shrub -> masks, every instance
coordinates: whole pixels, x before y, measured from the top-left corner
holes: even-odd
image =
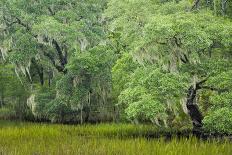
[[[221,108],[210,112],[209,113],[204,119],[203,121],[204,125],[204,128],[208,131],[213,132],[228,133],[232,133],[232,111],[228,108]]]
[[[5,107],[1,108],[0,109],[0,119],[5,119],[3,120],[10,119],[15,119],[16,117],[16,112],[13,110],[9,108]]]
[[[73,110],[71,106],[68,103],[68,99],[64,97],[59,97],[50,102],[48,106],[47,113],[48,116],[52,123],[53,122],[58,122],[62,123],[67,122],[76,122],[77,120],[78,113],[77,110]]]

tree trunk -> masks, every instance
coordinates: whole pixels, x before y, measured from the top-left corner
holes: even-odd
[[[197,84],[195,89],[194,86],[190,86],[190,88],[188,90],[187,96],[187,100],[186,104],[188,111],[188,113],[192,121],[192,122],[194,129],[197,129],[202,127],[202,123],[203,117],[196,102],[196,97],[198,86]]]
[[[4,93],[1,94],[0,103],[0,108],[4,106],[5,102],[4,104]]]
[[[49,69],[48,76],[48,84],[50,88],[51,86],[51,84],[53,76],[51,69]]]
[[[44,76],[43,67],[41,67],[40,70],[40,72],[38,73],[40,81],[40,83],[43,87],[44,83]]]
[[[40,83],[43,87],[44,83],[44,70],[42,66],[43,65],[41,65],[33,58],[31,61],[34,65],[37,71],[38,76],[39,76]]]
[[[81,103],[81,109],[80,120],[81,122],[79,123],[83,124],[83,103]]]

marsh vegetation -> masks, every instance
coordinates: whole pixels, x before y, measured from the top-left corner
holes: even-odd
[[[79,154],[83,155],[87,154],[102,155],[114,154],[129,155],[173,155],[183,154],[188,155],[210,155],[214,154],[221,155],[230,155],[232,152],[231,144],[229,141],[211,140],[202,141],[194,137],[187,137],[167,139],[165,137],[157,139],[153,138],[150,139],[146,137],[146,133],[156,133],[157,129],[149,125],[141,125],[117,124],[80,125],[71,126],[69,125],[58,125],[15,122],[0,121],[0,154],[7,155],[24,155],[28,154],[45,155],[49,154],[58,155],[74,155]]]

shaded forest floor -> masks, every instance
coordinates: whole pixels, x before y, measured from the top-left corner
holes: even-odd
[[[192,154],[208,155],[217,154],[232,154],[231,142],[225,140],[223,141],[215,139],[202,140],[190,135],[181,137],[182,134],[179,135],[172,131],[162,130],[149,125],[114,124],[81,125],[66,125],[50,124],[28,123],[18,122],[0,121],[0,154],[19,154],[21,155],[34,154],[38,155],[43,154],[50,154],[59,155],[68,154],[66,155],[75,154],[97,154],[102,155],[107,154],[145,154],[143,155],[152,154],[187,154],[185,155]],[[166,136],[168,132],[171,136]]]

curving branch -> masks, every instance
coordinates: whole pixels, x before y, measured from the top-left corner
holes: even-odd
[[[55,66],[58,71],[61,72],[66,73],[67,71],[67,69],[65,69],[65,65],[67,64],[67,56],[68,54],[66,49],[65,48],[64,53],[63,55],[63,50],[59,44],[55,39],[52,39],[52,43],[54,48],[56,51],[59,58],[60,65],[57,65],[55,62],[54,58],[50,55],[46,53],[45,52],[45,56],[49,58],[54,66]],[[27,24],[23,22],[22,21],[20,18],[16,17],[14,17],[15,19],[15,21],[11,22],[5,17],[3,17],[5,21],[6,21],[8,26],[11,26],[15,24],[18,24],[25,28],[29,32],[31,32],[32,28]],[[32,36],[36,39],[37,39],[38,35],[34,34],[31,33]]]
[[[52,9],[50,5],[48,8],[49,13],[53,16],[55,15],[55,13]]]
[[[228,89],[222,89],[208,86],[201,86],[200,89],[205,89],[218,92],[219,93],[221,93],[229,91]]]
[[[202,127],[203,126],[202,119],[203,121],[203,116],[199,108],[199,107],[196,102],[197,90],[198,90],[202,87],[200,86],[205,83],[208,79],[208,77],[206,78],[201,81],[197,82],[195,86],[193,85],[190,86],[188,90],[187,95],[186,106],[188,110],[188,113],[192,121],[192,122],[194,129],[194,130]]]
[[[54,39],[53,38],[52,43],[57,52],[59,58],[60,64],[63,69],[63,71],[61,71],[65,73],[66,72],[65,67],[65,66],[67,63],[67,52],[65,49],[65,53],[64,55],[60,46],[56,40]]]
[[[29,25],[24,23],[17,17],[16,16],[17,23],[25,28],[26,28],[27,31],[30,31],[32,29],[28,26]]]
[[[221,89],[208,86],[204,86],[203,84],[207,81],[209,77],[207,77],[201,81],[197,82],[195,86],[193,85],[190,86],[187,93],[187,97],[186,106],[188,110],[188,113],[192,121],[192,123],[195,131],[203,126],[202,119],[203,121],[203,116],[196,102],[197,90],[202,89],[206,89],[219,92],[220,93],[227,91],[229,90],[225,89]]]
[[[64,67],[64,66],[57,65],[54,58],[50,53],[44,52],[43,51],[44,56],[45,56],[49,59],[52,64],[58,71],[59,72],[61,72],[66,73],[67,71]]]

